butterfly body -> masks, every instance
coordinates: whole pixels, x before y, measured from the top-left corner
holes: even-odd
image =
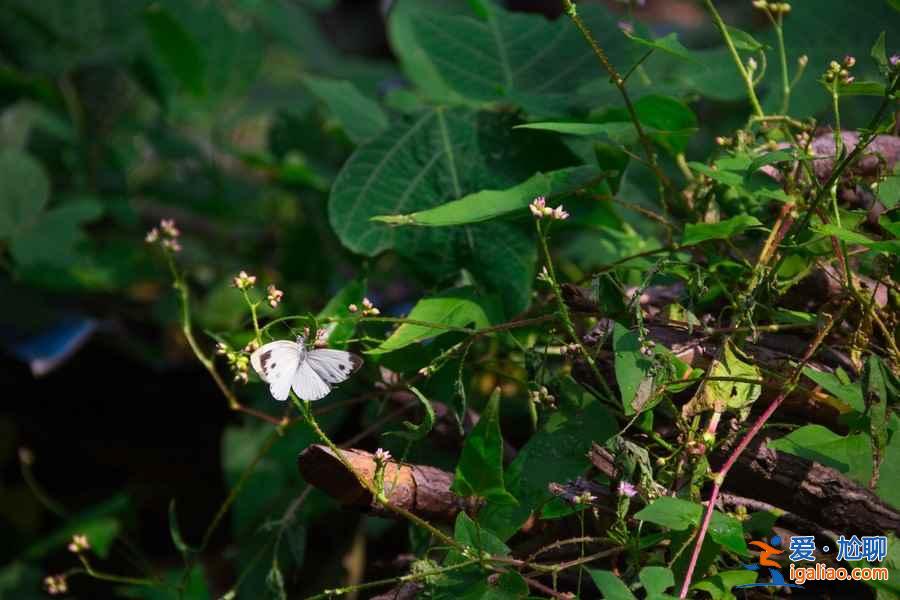
[[[250,358],[252,366],[263,381],[269,384],[270,392],[275,399],[283,401],[287,399],[292,389],[299,398],[305,400],[318,400],[330,393],[333,385],[343,382],[362,366],[363,360],[357,355],[341,350],[313,348],[308,350],[304,337],[300,335],[295,342],[284,340],[272,342],[264,345],[255,351]]]

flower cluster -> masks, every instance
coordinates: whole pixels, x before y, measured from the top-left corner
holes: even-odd
[[[379,309],[373,305],[373,303],[367,298],[363,298],[361,316],[377,316],[381,314]],[[349,312],[354,313],[360,312],[359,306],[355,304],[350,304],[348,307]]]
[[[284,293],[283,291],[278,289],[274,284],[267,285],[267,300],[269,304],[272,308],[277,308],[277,307],[283,299]]]
[[[159,242],[164,249],[173,252],[179,252],[182,248],[178,239],[181,234],[173,219],[162,219],[158,227],[153,227],[145,236],[145,242],[149,244],[154,244]]]
[[[574,497],[573,501],[577,505],[588,506],[597,500],[597,497],[593,495],[588,491],[585,491],[580,494]]]
[[[75,554],[79,554],[90,549],[90,544],[85,534],[75,534],[68,546],[69,551]]]
[[[235,351],[222,341],[217,344],[217,354],[225,356],[232,372],[234,381],[246,384],[249,379],[249,369],[250,363],[248,354],[255,350],[258,345],[254,340],[249,343],[243,351]]]
[[[314,337],[310,343],[317,348],[323,348],[328,346],[327,340],[329,333],[328,329],[324,328],[320,328],[316,330]],[[310,340],[311,336],[310,327],[305,327],[303,330],[304,339]]]
[[[830,83],[836,80],[846,85],[852,84],[855,79],[849,72],[856,64],[856,60],[854,56],[846,55],[841,63],[835,61],[831,61],[824,75],[825,81]]]
[[[43,582],[47,593],[51,595],[64,594],[68,592],[67,582],[64,575],[52,575],[45,578]]]
[[[376,464],[380,464],[384,465],[390,461],[392,457],[390,452],[382,448],[378,448],[374,454],[374,460]]]
[[[549,391],[547,387],[541,386],[539,389],[530,391],[529,394],[530,401],[535,404],[543,406],[550,409],[555,409],[557,406],[556,399]]]
[[[240,290],[245,290],[254,286],[256,282],[256,276],[250,275],[245,271],[242,271],[231,280],[234,287]]]
[[[765,10],[773,14],[785,14],[791,11],[791,5],[787,2],[772,2],[765,0],[753,0],[752,5],[755,8],[761,10]]]
[[[632,484],[627,481],[623,480],[619,482],[617,491],[618,495],[623,496],[630,498],[634,497],[638,492],[637,488]]]
[[[569,217],[569,213],[565,211],[563,206],[560,205],[554,209],[546,205],[546,199],[543,195],[535,198],[529,206],[529,209],[535,218],[541,219],[546,218],[554,220],[564,220]]]

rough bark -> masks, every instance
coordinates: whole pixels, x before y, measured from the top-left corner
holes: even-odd
[[[775,451],[766,445],[767,439],[759,439],[750,445],[732,469],[725,483],[725,490],[770,503],[838,533],[875,535],[890,531],[900,534],[900,512],[880,500],[874,492],[851,480],[835,470],[791,454]],[[727,456],[726,449],[712,460],[714,470]]]
[[[384,485],[389,502],[430,521],[452,523],[461,510],[475,512],[478,503],[473,499],[460,497],[449,490],[454,478],[452,474],[431,466],[391,462],[385,466]],[[306,481],[322,490],[346,506],[360,507],[380,516],[394,518],[395,514],[374,501],[372,496],[346,468],[328,447],[320,445],[312,445],[302,452],[298,459],[299,471]],[[351,449],[342,451],[355,470],[367,481],[372,483],[375,470],[374,454],[361,450]]]

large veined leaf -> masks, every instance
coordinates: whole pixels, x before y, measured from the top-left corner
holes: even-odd
[[[550,21],[541,16],[508,12],[490,3],[481,18],[421,12],[411,18],[415,38],[443,82],[458,95],[475,102],[508,101],[522,106],[530,112],[540,114],[560,114],[577,99],[572,90],[586,80],[606,77],[593,53],[571,21],[565,17]],[[579,7],[579,13],[598,39],[604,40],[604,47],[613,63],[627,67],[639,52],[623,35],[610,14],[596,7]]]
[[[499,293],[509,314],[517,313],[527,306],[534,270],[534,253],[531,229],[507,223],[487,223],[448,228],[395,227],[371,220],[374,216],[413,213],[433,208],[489,186],[494,188],[519,184],[543,169],[556,169],[572,163],[575,159],[561,144],[551,149],[546,145],[559,143],[547,134],[511,130],[516,121],[508,115],[435,107],[392,126],[382,134],[359,147],[345,164],[332,189],[329,204],[329,215],[332,226],[344,245],[355,252],[370,256],[394,249],[430,268],[441,268],[443,274],[451,274],[456,269],[466,267],[488,291]]]

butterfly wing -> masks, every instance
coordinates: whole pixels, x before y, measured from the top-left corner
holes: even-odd
[[[315,349],[308,352],[306,361],[319,377],[327,383],[332,384],[343,382],[362,366],[363,361],[359,356],[342,350],[326,349]]]
[[[318,400],[326,396],[331,390],[331,386],[319,376],[311,366],[308,358],[300,364],[293,377],[292,383],[292,387],[295,393],[300,399],[307,400]]]
[[[283,340],[269,343],[262,346],[253,353],[250,358],[251,364],[261,379],[270,385],[270,392],[275,399],[282,401],[287,399],[296,373],[301,364],[301,351],[297,343]]]

